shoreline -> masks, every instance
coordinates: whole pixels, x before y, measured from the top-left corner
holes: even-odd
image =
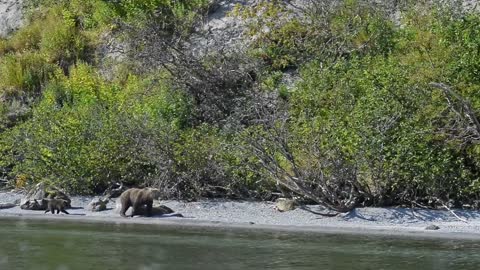
[[[472,233],[434,230],[425,230],[419,227],[392,228],[391,226],[350,226],[346,224],[339,226],[324,225],[322,226],[301,226],[297,225],[293,226],[279,225],[251,224],[233,223],[199,220],[171,219],[170,217],[156,218],[115,218],[93,217],[58,215],[23,215],[8,214],[4,215],[0,215],[0,220],[25,221],[43,221],[50,222],[58,220],[69,223],[107,224],[128,225],[136,224],[142,226],[150,225],[165,229],[179,229],[192,231],[197,230],[214,230],[218,232],[244,232],[267,233],[281,233],[302,234],[306,233],[313,234],[338,235],[359,236],[385,237],[394,238],[410,238],[430,240],[447,240],[480,241],[480,232],[476,233]]]
[[[398,208],[358,208],[346,214],[341,214],[335,217],[323,217],[299,208],[286,212],[275,211],[273,202],[232,201],[228,200],[208,200],[193,202],[183,202],[170,200],[159,201],[184,216],[183,218],[166,215],[160,216],[148,217],[121,218],[115,210],[115,203],[113,199],[107,206],[107,210],[99,212],[91,212],[84,209],[93,197],[85,196],[72,196],[72,209],[68,210],[70,215],[61,214],[55,215],[41,211],[22,210],[19,206],[6,209],[0,209],[0,220],[46,221],[50,222],[55,221],[80,223],[136,224],[143,226],[152,225],[167,229],[204,230],[210,230],[230,232],[235,231],[240,232],[244,231],[264,233],[274,232],[295,233],[330,234],[343,234],[347,235],[431,239],[471,240],[480,241],[480,211],[466,210],[454,210],[457,215],[467,220],[467,223],[459,221],[451,212],[440,210],[430,210]],[[22,194],[7,192],[0,192],[0,203],[10,202],[22,196]],[[428,225],[440,226],[440,230],[425,230]],[[311,204],[309,208],[316,211],[322,210]]]

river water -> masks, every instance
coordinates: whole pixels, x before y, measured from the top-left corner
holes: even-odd
[[[404,270],[413,269],[480,269],[480,242],[460,240],[436,240],[380,237],[376,236],[359,236],[305,233],[259,232],[243,230],[185,229],[177,230],[153,225],[86,223],[73,223],[62,221],[0,220],[0,269],[27,269],[44,270],[97,269],[101,270],[138,269],[271,269],[279,270],[285,269],[400,269]]]

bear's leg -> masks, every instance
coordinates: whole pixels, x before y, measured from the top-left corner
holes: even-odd
[[[147,217],[151,217],[152,215],[152,209],[153,201],[150,201],[146,203],[146,215]]]
[[[122,217],[126,217],[125,212],[126,214],[126,212],[130,206],[130,203],[128,202],[124,203],[121,204],[121,209],[120,214]]]
[[[139,213],[139,208],[141,205],[137,203],[134,203],[132,206],[132,212],[131,217],[132,217],[138,213]]]

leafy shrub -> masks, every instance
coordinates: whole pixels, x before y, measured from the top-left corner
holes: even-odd
[[[43,86],[55,70],[55,67],[47,62],[45,60],[39,53],[25,53],[21,55],[7,55],[0,60],[0,90],[3,97],[8,97],[38,96],[41,92]]]
[[[4,51],[12,51],[21,52],[31,50],[36,50],[39,48],[39,44],[41,39],[42,27],[41,20],[39,19],[33,22],[29,25],[18,30],[11,38],[11,39],[5,42],[5,47]]]
[[[100,193],[111,183],[120,181],[131,186],[153,185],[162,189],[165,197],[191,199],[204,196],[255,197],[266,198],[280,190],[286,196],[297,194],[339,211],[346,211],[358,205],[384,205],[397,204],[433,206],[451,201],[455,204],[472,203],[478,198],[480,151],[474,120],[480,108],[479,89],[479,15],[455,9],[451,6],[411,1],[401,5],[401,19],[392,21],[392,8],[371,0],[309,1],[306,9],[295,8],[283,1],[261,1],[258,5],[238,8],[233,13],[246,19],[252,40],[251,53],[265,65],[243,54],[216,54],[200,57],[186,51],[185,42],[196,21],[210,5],[210,1],[131,0],[113,1],[89,0],[56,1],[37,0],[27,27],[10,38],[0,41],[0,90],[5,98],[0,107],[0,174],[19,186],[45,180],[75,193]],[[108,81],[99,75],[92,52],[101,34],[107,31],[128,33],[133,55],[127,55],[124,67]],[[285,69],[296,69],[300,73],[298,82],[282,84]],[[450,92],[432,86],[447,85]]]
[[[472,180],[465,177],[465,167],[462,163],[461,153],[445,141],[432,124],[436,118],[435,111],[423,111],[432,106],[428,87],[409,83],[409,76],[416,76],[417,70],[398,65],[395,58],[386,61],[377,59],[369,60],[362,57],[362,64],[350,62],[347,68],[340,66],[332,70],[318,73],[318,65],[311,68],[312,73],[305,73],[305,83],[292,96],[292,103],[296,103],[297,98],[306,99],[312,104],[300,102],[300,107],[294,106],[296,118],[301,120],[300,130],[304,133],[314,132],[311,136],[328,148],[340,149],[357,165],[359,178],[374,194],[393,197],[392,201],[410,201],[430,195],[445,199],[454,197],[461,190],[452,188],[453,182],[460,187],[465,187]],[[316,74],[322,74],[320,79]]]
[[[149,0],[145,1],[141,0],[123,0],[113,6],[117,11],[120,16],[132,21],[141,21],[145,22],[148,19],[154,18],[166,24],[168,28],[176,27],[177,25],[181,25],[182,21],[191,23],[193,18],[195,17],[195,12],[207,6],[210,1],[204,0],[195,0],[191,1],[185,0],[178,1],[168,0]]]
[[[468,31],[461,41],[457,40],[447,46],[445,42],[451,34],[451,22],[444,23],[445,17],[413,12],[413,16],[393,36],[388,47],[389,54],[356,54],[344,59],[321,58],[303,67],[300,83],[288,94],[289,110],[288,120],[276,120],[266,127],[267,131],[253,142],[253,149],[267,149],[256,153],[267,165],[262,167],[281,173],[274,177],[292,190],[309,198],[318,200],[335,209],[347,209],[348,198],[358,197],[354,204],[406,204],[417,203],[428,205],[449,201],[471,203],[471,195],[477,186],[478,173],[473,164],[478,164],[469,152],[477,148],[469,141],[462,143],[455,134],[461,134],[461,130],[454,131],[454,137],[444,132],[456,121],[450,109],[445,109],[446,97],[430,87],[429,83],[437,81],[451,82],[464,89],[476,89],[476,85],[470,81],[473,76],[467,72],[476,72],[476,65],[466,61],[460,61],[465,75],[461,78],[449,68],[457,65],[456,41],[465,50],[461,53],[466,56],[476,52],[476,46],[464,46],[465,40],[475,40],[475,34]],[[332,160],[342,161],[343,170],[337,170]],[[475,102],[478,98],[464,93],[468,100]],[[272,138],[270,134],[277,134],[278,139]],[[351,178],[344,174],[350,170]],[[461,22],[466,19],[461,17],[456,19]],[[352,191],[343,190],[345,185]]]
[[[33,103],[32,100],[27,100],[25,105],[25,102],[15,98],[15,99],[3,101],[0,105],[0,133],[14,126],[20,122],[27,120],[31,115],[31,109],[28,103]]]
[[[42,34],[42,38],[40,44],[40,50],[49,62],[56,63],[66,72],[72,63],[73,64],[78,59],[84,58],[86,43],[85,39],[79,31],[75,17],[71,12],[64,10],[56,9],[52,9],[45,20],[46,27]]]
[[[69,78],[59,72],[46,89],[43,100],[34,110],[32,119],[15,127],[13,148],[19,160],[12,169],[12,175],[26,175],[35,182],[45,179],[72,192],[82,193],[99,192],[106,188],[109,183],[117,181],[139,185],[154,177],[158,170],[155,155],[167,142],[159,140],[166,136],[171,136],[182,121],[176,118],[185,117],[185,113],[171,108],[187,108],[181,105],[182,99],[171,99],[176,93],[167,94],[170,90],[162,84],[144,91],[149,94],[137,100],[141,93],[128,91],[120,92],[119,86],[104,82],[91,67],[81,64],[72,70]],[[132,79],[131,85],[141,85]],[[176,101],[178,106],[170,103]],[[171,134],[165,132],[170,129]],[[25,145],[25,141],[32,142]],[[2,139],[7,140],[9,136]]]
[[[282,1],[260,1],[259,5],[244,7],[237,6],[233,13],[248,21],[248,33],[254,41],[251,45],[254,55],[264,60],[267,65],[274,69],[281,70],[288,68],[297,68],[302,64],[313,59],[338,58],[348,57],[353,54],[386,54],[392,49],[394,36],[393,23],[389,20],[388,11],[373,7],[369,2],[353,0],[354,1],[341,1],[337,4],[328,4],[328,1],[306,1],[305,9],[296,9]]]

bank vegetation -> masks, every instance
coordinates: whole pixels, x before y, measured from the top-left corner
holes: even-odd
[[[195,53],[192,35],[199,35],[202,24],[220,4],[205,0],[76,0],[66,1],[28,0],[27,24],[0,43],[0,174],[10,187],[22,188],[43,180],[76,194],[99,194],[117,182],[132,186],[154,186],[161,189],[164,197],[191,200],[208,197],[271,199],[277,196],[294,196],[342,212],[361,206],[479,207],[480,175],[480,126],[478,118],[480,107],[480,14],[455,2],[427,1],[387,1],[347,0],[341,1],[309,0],[298,6],[291,1],[256,1],[255,5],[236,6],[228,15],[244,24],[244,47],[232,49],[219,47],[204,53]],[[121,48],[108,59],[102,51],[111,42]]]

